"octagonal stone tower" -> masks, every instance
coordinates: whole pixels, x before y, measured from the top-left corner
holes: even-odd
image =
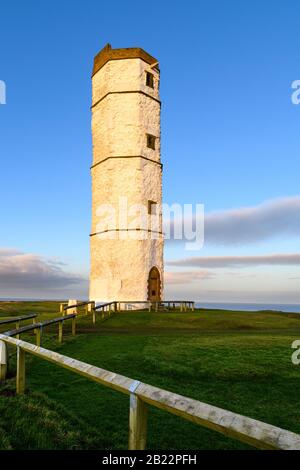
[[[160,112],[159,85],[160,74],[157,60],[140,48],[112,49],[108,43],[94,59],[94,68],[92,78],[92,117],[93,163],[91,168],[92,182],[92,226],[90,238],[90,256],[91,260],[90,281],[90,299],[97,302],[122,301],[129,302],[150,300],[155,301],[161,300],[163,295],[163,242],[161,208],[162,196],[162,166],[160,156]]]

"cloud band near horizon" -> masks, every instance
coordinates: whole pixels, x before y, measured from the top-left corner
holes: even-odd
[[[198,268],[238,268],[256,266],[268,266],[272,265],[283,266],[300,266],[300,253],[280,253],[278,254],[271,254],[248,256],[210,256],[200,257],[202,256],[180,259],[166,262],[167,267],[168,266]]]
[[[300,237],[300,196],[297,196],[273,199],[251,207],[243,207],[235,209],[209,212],[205,214],[204,225],[204,244],[213,245],[236,245],[251,244],[279,237]],[[182,221],[173,220],[171,226],[182,224]],[[180,240],[171,240],[172,243],[182,241]]]
[[[62,267],[63,263],[55,259],[47,259],[38,255],[30,253],[24,253],[18,250],[10,248],[0,248],[0,281],[1,291],[5,292],[12,289],[25,290],[60,290],[78,286],[79,289],[87,281],[83,276],[64,271]]]

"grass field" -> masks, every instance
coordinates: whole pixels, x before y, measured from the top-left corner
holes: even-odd
[[[300,404],[298,388],[300,373],[300,366],[294,366],[291,362],[291,341],[300,338],[300,315],[268,312],[240,312],[209,310],[198,310],[193,313],[145,312],[132,312],[120,313],[103,322],[98,319],[96,326],[92,325],[90,317],[82,317],[78,323],[78,333],[75,338],[70,335],[70,325],[65,328],[66,334],[62,345],[57,344],[56,329],[52,327],[47,330],[43,340],[43,346],[103,368],[233,411],[300,433]],[[103,387],[39,359],[27,357],[27,381],[28,391],[25,396],[14,396],[14,355],[10,363],[10,378],[0,389],[0,448],[23,449],[126,449],[128,437],[128,397]],[[156,449],[242,449],[246,446],[169,414],[150,408],[148,448]],[[40,319],[58,316],[58,304],[53,302],[33,302],[13,303],[1,302],[0,307],[0,317],[37,312]],[[34,341],[34,336],[24,335],[23,340]]]

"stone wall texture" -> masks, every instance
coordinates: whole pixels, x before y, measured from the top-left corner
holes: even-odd
[[[162,186],[162,169],[160,163],[160,113],[159,90],[159,72],[141,59],[110,60],[93,76],[92,83],[93,88],[92,111],[93,163],[91,170],[92,178],[92,222],[90,244],[91,267],[90,276],[90,299],[98,302],[118,300],[122,301],[147,300],[148,294],[148,278],[150,269],[154,266],[158,267],[161,277],[163,295],[163,242],[161,216]],[[128,217],[126,225],[121,225],[118,217],[120,205],[120,198],[127,203],[129,209],[137,203],[148,209],[148,200],[158,203],[158,223],[154,228],[150,215],[146,213],[146,225],[142,223],[133,211]],[[106,223],[107,215],[102,206],[108,204],[116,210],[114,224]],[[156,139],[155,151],[147,147],[147,134],[155,135]],[[154,88],[146,86],[146,70],[154,75]],[[111,230],[114,226],[119,230]]]

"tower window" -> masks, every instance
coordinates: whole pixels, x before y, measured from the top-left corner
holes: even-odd
[[[150,134],[147,134],[147,147],[152,149],[155,150],[155,143],[156,137]]]
[[[157,207],[157,203],[153,201],[149,200],[148,203],[148,214],[151,215],[155,215],[156,213]]]
[[[154,88],[154,77],[152,73],[148,72],[146,72],[146,85],[149,87]]]

